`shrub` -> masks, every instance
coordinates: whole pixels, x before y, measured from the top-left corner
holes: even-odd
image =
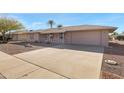
[[[117,38],[119,40],[124,40],[124,35],[118,35]]]

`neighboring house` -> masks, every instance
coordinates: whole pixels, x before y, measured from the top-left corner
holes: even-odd
[[[29,32],[13,33],[13,40],[19,40],[33,42],[38,41],[36,42],[41,42],[45,43],[47,42],[52,43],[69,44],[74,44],[89,45],[106,46],[108,46],[108,42],[109,38],[108,39],[108,34],[111,33],[117,29],[117,27],[106,26],[90,25],[82,25],[78,26],[72,26],[57,28],[48,29],[44,30],[38,30],[33,32]]]

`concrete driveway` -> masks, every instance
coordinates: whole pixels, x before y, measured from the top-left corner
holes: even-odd
[[[40,68],[40,67],[27,62],[19,59],[15,57],[9,55],[0,51],[0,79],[4,78],[11,79],[21,78],[25,78],[25,76],[32,78],[43,78],[48,79],[46,78],[53,79],[59,79],[57,78],[61,79],[65,78],[57,74],[42,68]]]
[[[64,78],[71,78],[76,79],[74,78],[85,79],[90,79],[90,78],[94,79],[99,78],[100,74],[101,67],[103,54],[104,49],[100,47],[91,46],[87,46],[71,45],[59,45],[54,47],[41,49],[28,52],[15,55],[13,55],[17,58],[33,65],[41,68],[51,72],[52,73],[58,74],[58,75],[63,77]],[[40,73],[38,73],[42,71],[38,70],[40,71],[36,72],[35,71],[32,73],[24,76],[21,78],[35,78],[35,74],[40,75]]]

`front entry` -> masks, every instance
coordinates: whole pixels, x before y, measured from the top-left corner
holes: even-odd
[[[64,42],[64,33],[49,33],[51,34],[47,35],[47,41],[50,43],[63,44]]]

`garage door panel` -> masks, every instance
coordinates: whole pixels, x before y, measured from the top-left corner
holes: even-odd
[[[71,33],[69,32],[68,31],[65,35],[65,43],[67,44],[71,44]]]
[[[93,45],[100,45],[100,32],[96,31],[91,31],[93,32],[89,31],[86,31],[88,32],[73,32],[71,33],[72,37],[71,35],[71,40],[72,44],[80,44]]]

